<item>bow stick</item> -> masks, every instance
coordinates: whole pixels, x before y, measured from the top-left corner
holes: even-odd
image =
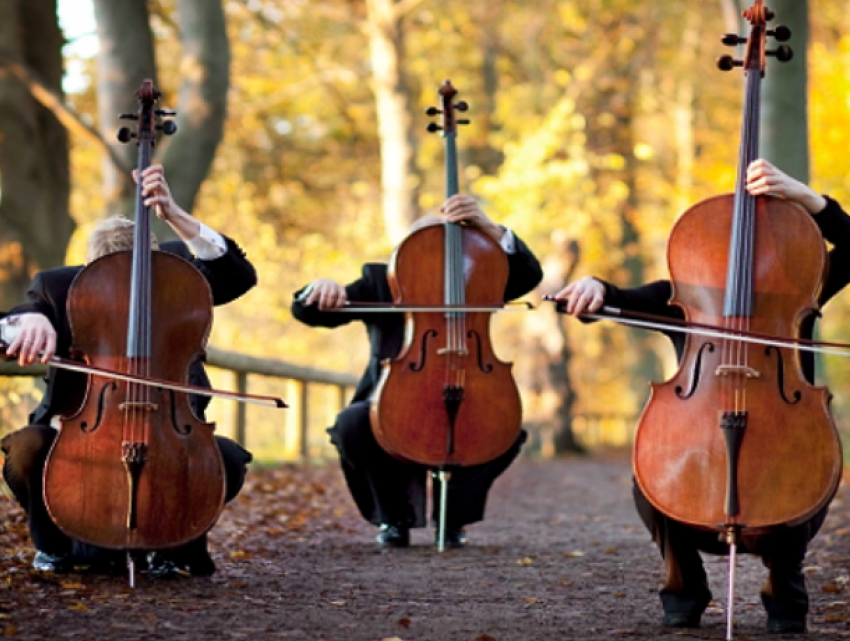
[[[45,364],[50,367],[100,376],[117,380],[121,380],[146,386],[212,397],[220,397],[239,402],[251,403],[279,408],[289,407],[282,399],[274,396],[252,395],[213,389],[189,384],[177,383],[161,379],[151,378],[92,366],[81,362],[54,356]],[[4,353],[8,346],[6,342],[0,342],[0,352]]]
[[[843,356],[850,356],[850,344],[789,337],[779,337],[741,329],[722,327],[662,317],[644,313],[624,310],[616,307],[604,306],[598,311],[578,314],[579,319],[608,320],[625,325],[648,329],[675,331],[684,333],[778,347],[785,347],[805,351]],[[555,303],[557,312],[565,313],[563,309],[566,301],[557,299],[549,295],[544,295],[542,300]]]
[[[352,301],[345,303],[342,307],[327,311],[369,313],[427,312],[487,312],[510,311],[527,311],[535,308],[530,302],[524,301],[507,302],[502,305],[490,306],[460,305],[409,305],[399,306],[392,303],[376,303]]]

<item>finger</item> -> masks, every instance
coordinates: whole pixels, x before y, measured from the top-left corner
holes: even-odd
[[[575,285],[571,283],[553,295],[553,298],[557,300],[563,300],[567,299],[574,286]]]
[[[56,347],[56,334],[53,332],[49,332],[47,336],[46,342],[43,348],[43,352],[40,361],[45,364],[55,355]]]
[[[587,307],[587,311],[591,313],[598,311],[602,307],[603,301],[603,295],[598,292],[599,291],[594,291],[590,299],[589,303]]]
[[[331,309],[332,307],[331,299],[332,293],[329,289],[323,288],[320,294],[319,299],[319,309],[325,311]]]
[[[319,288],[315,287],[309,294],[304,301],[304,306],[310,306],[314,304],[318,300],[320,292],[319,293]]]
[[[24,333],[19,333],[15,338],[9,345],[6,350],[8,355],[15,356],[19,351],[22,345],[24,338]]]
[[[23,341],[19,355],[19,363],[23,366],[33,363],[34,357],[33,355],[34,351],[33,347],[35,340],[29,336]]]
[[[580,309],[580,304],[581,298],[583,294],[583,289],[578,288],[572,292],[567,300],[567,304],[566,309],[567,313],[571,315],[575,315]]]

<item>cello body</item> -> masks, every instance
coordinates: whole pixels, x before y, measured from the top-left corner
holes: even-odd
[[[494,354],[489,335],[490,312],[466,311],[465,307],[502,307],[508,278],[508,258],[498,242],[481,229],[447,221],[413,231],[395,250],[387,273],[395,305],[437,308],[441,311],[406,311],[405,340],[398,358],[386,361],[370,407],[370,421],[376,440],[389,453],[399,459],[441,469],[487,463],[509,450],[520,434],[522,412],[520,396],[509,365],[499,360]],[[466,111],[466,102],[452,103],[457,91],[447,79],[440,88],[442,111],[430,108],[428,114],[443,113],[443,126],[430,125],[429,131],[443,130],[445,144],[446,198],[458,195],[458,165],[455,141],[458,125],[469,121],[455,119],[455,110]]]
[[[811,385],[803,375],[798,352],[791,349],[689,336],[677,373],[666,383],[655,384],[636,431],[633,462],[636,480],[648,500],[671,518],[700,528],[722,530],[731,522],[745,529],[758,529],[782,524],[795,525],[810,518],[832,500],[841,478],[841,445],[829,408],[830,394],[826,388]],[[796,205],[771,197],[755,198],[755,229],[752,312],[747,324],[752,331],[777,336],[798,337],[803,321],[817,310],[817,297],[826,268],[826,253],[821,235],[810,215]],[[704,200],[684,213],[673,228],[667,250],[674,293],[670,303],[682,307],[689,322],[717,324],[724,316],[724,299],[727,286],[726,258],[729,252],[735,198],[732,194]],[[730,448],[722,426],[724,411],[734,411],[745,406],[746,420],[737,448]],[[731,492],[735,492],[736,513],[727,515]],[[729,363],[747,364],[737,372]]]
[[[518,390],[511,373],[511,366],[495,357],[489,337],[490,312],[407,312],[404,347],[396,360],[386,361],[371,408],[372,427],[377,440],[386,451],[399,458],[430,466],[473,465],[491,461],[509,449],[519,435],[522,409]],[[402,242],[393,255],[390,267],[390,284],[396,304],[438,306],[446,303],[445,283],[441,275],[445,257],[445,235],[456,231],[462,235],[463,255],[462,283],[466,304],[472,306],[501,306],[509,271],[505,253],[492,238],[474,228],[447,229],[444,224],[420,229]],[[461,395],[454,415],[447,407],[447,394],[457,380]],[[437,270],[437,276],[422,277]]]
[[[841,476],[841,445],[829,408],[830,392],[807,382],[798,353],[785,347],[759,345],[736,339],[734,331],[798,340],[802,325],[818,311],[818,299],[827,267],[824,241],[812,217],[801,207],[776,197],[750,195],[747,188],[747,168],[758,156],[761,84],[767,53],[787,62],[792,52],[785,45],[769,53],[765,46],[768,34],[785,41],[791,32],[782,26],[768,32],[766,24],[774,15],[758,0],[743,15],[753,25],[748,40],[733,34],[722,39],[730,47],[747,41],[745,60],[737,61],[726,55],[717,62],[721,70],[744,67],[746,78],[736,193],[705,200],[686,211],[675,224],[667,246],[672,292],[671,304],[680,306],[688,322],[724,329],[729,337],[707,339],[688,336],[677,373],[669,382],[654,387],[636,430],[633,460],[635,479],[647,499],[664,515],[688,525],[722,533],[733,551],[742,533],[800,524],[822,510],[835,495]]]
[[[213,435],[213,425],[200,420],[192,411],[187,393],[90,373],[82,405],[74,412],[60,417],[60,430],[47,457],[43,475],[43,495],[50,517],[67,536],[98,547],[127,550],[150,550],[175,547],[200,537],[211,528],[223,507],[225,491],[224,465]],[[149,210],[138,187],[132,251],[113,252],[90,263],[78,273],[68,293],[67,308],[75,352],[90,366],[139,378],[182,383],[188,380],[189,367],[202,356],[212,323],[212,296],[206,279],[191,263],[177,256],[152,250]],[[142,107],[139,116],[139,172],[149,166],[155,118],[154,104],[160,93],[146,80],[137,94]]]

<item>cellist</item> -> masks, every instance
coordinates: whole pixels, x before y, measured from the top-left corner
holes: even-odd
[[[375,438],[370,423],[371,398],[380,378],[382,361],[395,358],[402,347],[405,329],[405,315],[397,313],[340,313],[347,303],[391,303],[393,299],[387,277],[388,264],[368,263],[363,266],[360,278],[346,285],[327,279],[320,279],[295,292],[291,310],[295,318],[310,326],[335,327],[357,320],[364,323],[369,334],[370,358],[350,404],[337,416],[334,426],[327,430],[339,453],[340,461],[350,492],[362,516],[378,528],[377,541],[380,547],[407,547],[410,542],[410,528],[426,527],[426,467],[397,459],[384,451]],[[510,230],[490,220],[472,196],[456,194],[445,201],[439,211],[444,215],[429,214],[414,222],[409,235],[427,226],[447,222],[473,226],[483,230],[499,243],[508,256],[509,276],[504,295],[504,301],[514,300],[532,290],[542,280],[542,269],[537,259],[523,242]],[[465,526],[483,519],[487,494],[494,480],[506,469],[519,453],[526,434],[522,431],[515,444],[492,462],[460,468],[452,473],[448,486],[445,546],[457,548],[466,543]],[[436,495],[433,504],[433,521],[438,519],[438,499]]]
[[[32,568],[46,572],[67,572],[79,568],[107,569],[124,562],[121,555],[73,541],[59,530],[49,516],[42,494],[42,477],[45,460],[57,433],[52,424],[53,419],[79,407],[84,386],[83,377],[77,373],[50,368],[42,401],[31,415],[29,425],[5,436],[1,447],[6,456],[3,475],[13,494],[27,514],[30,534],[36,550]],[[158,249],[189,259],[209,282],[215,306],[238,299],[256,284],[256,271],[235,241],[213,230],[187,213],[173,199],[161,165],[151,165],[133,177],[140,183],[144,204],[153,208],[157,216],[168,223],[180,240],[163,243]],[[9,341],[7,354],[16,357],[22,366],[36,362],[47,363],[52,356],[69,357],[71,334],[66,307],[70,285],[83,266],[66,266],[37,273],[28,289],[25,302],[13,308],[0,322]],[[148,574],[157,577],[180,575],[208,576],[217,569],[207,549],[207,536],[203,536],[180,548],[153,552],[148,557]],[[132,250],[135,223],[119,215],[100,221],[89,237],[86,264],[114,251]],[[226,480],[226,500],[232,500],[241,489],[251,454],[235,442],[217,435],[216,443],[222,455]],[[209,388],[209,381],[200,362],[190,367],[189,383]],[[194,394],[190,400],[194,412],[201,419],[210,398]]]
[[[664,613],[663,626],[674,628],[696,628],[712,597],[700,552],[728,555],[728,545],[719,539],[717,533],[698,529],[674,520],[652,506],[635,482],[633,492],[637,511],[653,538],[665,563],[666,580],[659,593]],[[767,631],[773,633],[805,632],[809,600],[802,568],[809,544],[821,527],[827,512],[825,507],[809,519],[795,526],[779,526],[758,535],[744,533],[739,551],[758,556],[769,572],[761,591],[761,599],[767,613]],[[829,270],[819,297],[819,304],[823,306],[850,282],[850,217],[835,200],[819,194],[803,183],[789,176],[765,160],[757,159],[747,167],[746,190],[754,196],[773,195],[801,205],[813,218],[827,242],[833,246],[829,253]],[[564,302],[564,311],[575,316],[598,311],[603,305],[670,318],[678,321],[685,320],[681,308],[668,304],[672,293],[670,280],[659,280],[635,288],[623,289],[595,277],[584,277],[569,284],[556,294],[555,298]],[[681,358],[686,335],[672,327],[664,331]],[[802,351],[800,356],[804,373],[810,383],[814,378],[814,364],[811,351]],[[809,318],[803,323],[802,338],[811,338],[815,318]]]

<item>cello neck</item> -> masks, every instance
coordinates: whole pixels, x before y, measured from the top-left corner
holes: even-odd
[[[150,208],[145,205],[142,186],[141,172],[150,166],[155,132],[155,115],[154,106],[161,93],[146,79],[136,94],[140,104],[136,137],[138,149],[138,176],[136,188],[134,240],[133,247],[127,337],[127,357],[131,359],[145,359],[151,356],[151,260],[152,243],[151,236]]]
[[[441,109],[429,109],[428,114],[442,113],[442,126],[429,126],[429,131],[441,130],[444,141],[445,188],[446,199],[459,193],[459,184],[458,159],[456,141],[458,124],[468,124],[469,120],[457,120],[455,111],[466,111],[468,107],[467,103],[462,101],[454,104],[453,100],[458,93],[449,80],[445,80],[439,90]],[[454,223],[444,223],[444,304],[454,306],[465,305],[465,288],[462,226]],[[453,318],[462,316],[464,312],[448,312],[446,317]]]
[[[755,257],[753,249],[755,242],[755,198],[746,190],[746,176],[748,165],[758,158],[761,97],[761,81],[764,75],[766,51],[765,51],[767,11],[761,0],[757,1],[744,15],[752,25],[742,66],[745,71],[745,91],[734,204],[734,211],[729,249],[724,307],[724,318],[750,318],[753,314],[753,291],[752,282]]]
[[[444,283],[444,302],[448,305],[465,305],[465,283],[463,273],[463,258],[462,229],[460,225],[453,223],[444,223],[445,232],[444,239],[445,254]],[[458,163],[455,131],[448,132],[444,130],[444,140],[446,191],[446,199],[459,193],[458,181]],[[462,312],[449,312],[449,314],[456,316]]]

